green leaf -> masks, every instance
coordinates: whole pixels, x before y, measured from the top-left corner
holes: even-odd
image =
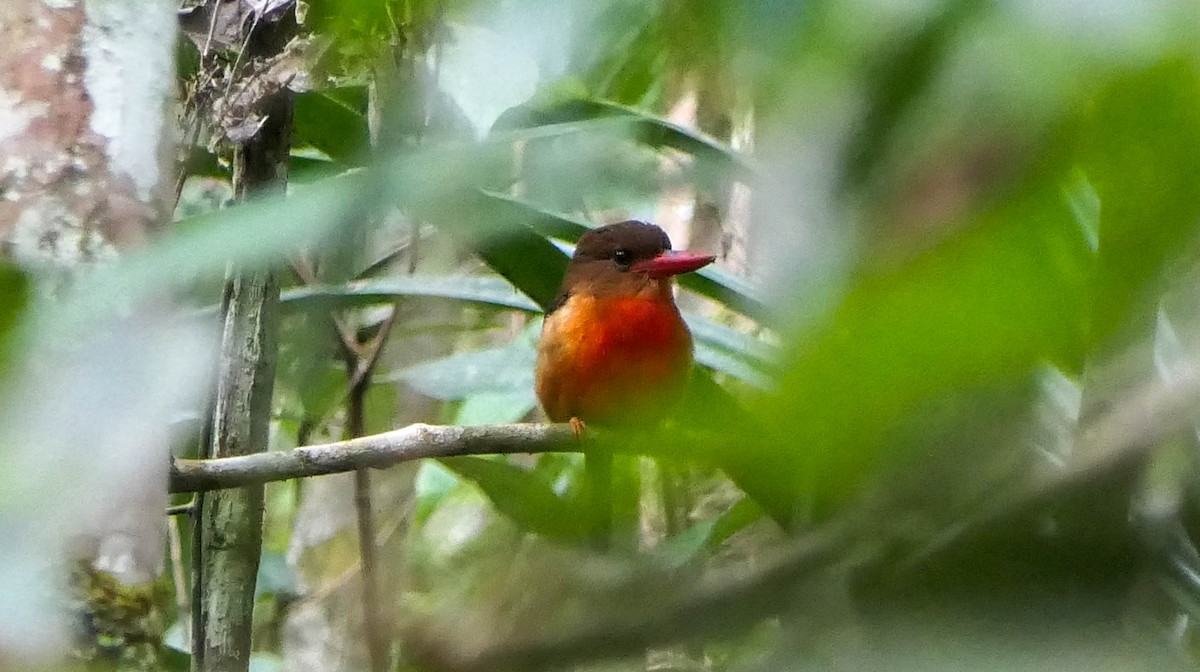
[[[770,389],[772,385],[768,376],[744,360],[721,349],[712,347],[706,343],[697,341],[695,345],[695,362],[700,365],[731,376],[754,387],[765,390]]]
[[[958,391],[1024,380],[1044,362],[1056,362],[1073,371],[1085,355],[1087,340],[1087,300],[1094,253],[1058,187],[1068,172],[1062,154],[1053,154],[1009,198],[965,226],[960,234],[906,264],[864,269],[836,311],[799,339],[800,345],[785,364],[779,396],[764,425],[772,438],[759,454],[743,449],[729,459],[742,459],[741,483],[756,490],[750,493],[776,516],[789,516],[801,497],[816,500],[819,510],[847,496],[884,455],[889,429],[926,401]]]
[[[671,149],[691,155],[714,170],[731,174],[740,179],[749,180],[761,174],[761,170],[748,158],[710,137],[683,127],[670,121],[621,104],[605,101],[575,99],[545,107],[521,106],[506,111],[493,126],[493,137],[502,132],[507,136],[531,138],[582,132],[621,132],[631,139],[655,149]],[[533,129],[537,135],[514,133],[514,129]]]
[[[665,540],[655,553],[656,558],[670,568],[680,568],[692,561],[704,550],[708,547],[708,542],[717,523],[717,518],[711,518],[696,523],[687,529]]]
[[[0,374],[4,371],[7,365],[8,348],[15,330],[31,298],[31,286],[28,278],[15,266],[0,262]]]
[[[1146,293],[1161,276],[1165,264],[1183,252],[1186,245],[1195,239],[1200,215],[1200,154],[1194,150],[1200,143],[1200,69],[1193,59],[1180,59],[1119,78],[1092,103],[1083,124],[1083,170],[1099,198],[1099,262],[1093,319],[1094,339],[1104,339],[1123,326],[1132,310],[1138,315],[1142,334],[1151,327],[1156,298]]]
[[[462,482],[456,475],[434,460],[422,460],[415,479],[414,488],[416,500],[414,518],[418,524],[423,524],[448,494]]]
[[[288,563],[284,554],[274,551],[264,551],[260,559],[255,589],[256,599],[264,595],[297,595],[299,583],[296,573]]]
[[[504,347],[455,354],[411,367],[382,378],[386,382],[402,381],[424,395],[443,400],[460,400],[482,393],[499,394],[526,394],[533,389],[533,372],[537,352],[527,343],[519,340]]]
[[[671,568],[679,568],[691,562],[706,551],[714,549],[734,534],[760,519],[764,512],[752,499],[745,497],[740,499],[731,507],[720,515],[697,523],[685,530],[666,539],[655,552],[655,557]]]
[[[677,279],[681,286],[700,295],[714,300],[768,327],[777,325],[777,313],[760,300],[757,292],[749,282],[719,267],[710,266],[695,272],[682,275]]]
[[[559,286],[567,265],[567,257],[550,242],[527,227],[518,219],[506,216],[502,213],[488,213],[488,202],[482,193],[476,193],[464,198],[460,207],[474,207],[477,219],[442,219],[437,222],[445,229],[449,228],[481,257],[490,268],[505,278],[536,302],[543,312],[549,310],[557,298]],[[459,210],[459,215],[472,216]]]
[[[278,672],[283,669],[285,665],[282,657],[277,654],[268,652],[258,651],[251,654],[249,664],[249,672]]]
[[[163,643],[168,650],[178,653],[187,654],[187,659],[190,660],[191,648],[191,641],[186,635],[187,630],[182,620],[177,620],[169,627],[163,636]],[[187,618],[188,614],[180,614],[181,618]]]
[[[774,365],[778,359],[776,348],[741,331],[699,315],[685,314],[684,318],[691,332],[696,339],[714,348],[731,352],[759,366],[766,367]]]
[[[537,402],[533,389],[529,388],[520,391],[510,392],[486,392],[472,395],[466,398],[456,412],[453,424],[464,426],[499,424],[518,422],[536,408]]]
[[[345,166],[361,165],[370,141],[366,117],[367,99],[366,86],[347,86],[326,91],[300,93],[295,96],[294,119],[295,144],[311,146]]]
[[[376,278],[334,286],[310,286],[291,289],[281,293],[281,302],[288,310],[303,310],[333,301],[337,308],[356,307],[395,302],[400,297],[424,297],[447,298],[496,307],[517,309],[532,312],[539,311],[538,305],[515,289],[512,284],[500,278],[472,276],[435,276],[415,275]]]
[[[200,281],[222,279],[228,264],[235,264],[243,268],[260,268],[269,266],[307,247],[319,244],[344,221],[361,219],[368,182],[361,171],[290,189],[288,196],[265,196],[234,207],[186,219],[176,223],[169,232],[141,251],[125,256],[120,264],[91,275],[92,291],[73,307],[86,315],[103,310],[114,302],[133,303],[140,297],[188,287]]]
[[[572,501],[559,497],[550,486],[530,472],[502,461],[473,457],[459,457],[440,460],[443,465],[460,476],[473,482],[492,502],[498,511],[512,520],[522,528],[553,539],[575,542],[585,539],[586,531],[578,506]]]
[[[846,146],[842,180],[846,187],[857,188],[866,180],[877,163],[888,156],[887,148],[893,144],[893,136],[904,120],[908,110],[919,101],[933,82],[947,54],[953,47],[958,30],[987,4],[984,0],[951,0],[910,39],[903,42],[895,52],[882,54],[870,77],[868,99],[864,116]]]

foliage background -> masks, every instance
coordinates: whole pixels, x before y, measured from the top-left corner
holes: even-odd
[[[188,143],[176,219],[152,245],[100,270],[67,302],[29,300],[28,283],[47,286],[37,269],[0,275],[0,320],[9,372],[5,413],[63,423],[45,390],[18,406],[24,371],[47,335],[114,328],[121,303],[174,292],[211,319],[227,264],[276,269],[284,286],[270,447],[273,451],[421,422],[485,424],[537,419],[531,371],[540,312],[553,298],[570,245],[587,227],[634,216],[661,223],[684,245],[721,253],[718,267],[684,279],[681,299],[697,339],[698,368],[687,404],[666,434],[651,440],[617,435],[620,539],[604,553],[586,543],[578,454],[428,461],[381,473],[373,485],[383,616],[397,666],[500,670],[610,660],[636,668],[1118,669],[1194,665],[1198,557],[1195,550],[1196,237],[1200,214],[1200,57],[1192,2],[970,0],[728,3],[709,0],[562,2],[459,0],[310,0],[301,7],[300,40],[273,62],[244,61],[205,1],[183,7],[179,63],[181,136]],[[365,669],[356,514],[349,475],[268,485],[254,630],[257,667]],[[281,85],[297,90],[288,192],[231,203],[228,144],[254,132],[254,100]],[[147,415],[145,396],[105,391],[146,387],[122,364],[78,370],[70,383],[88,403],[78,425],[112,427],[131,416],[199,433],[205,405]],[[190,569],[189,527],[174,520],[165,576],[154,596],[172,665],[187,666],[187,598],[171,578]],[[0,481],[0,511],[37,527],[55,488],[20,488],[17,468]],[[163,356],[195,394],[212,322],[180,328],[194,339]],[[25,465],[37,432],[13,420],[0,430],[10,464]],[[14,544],[0,586],[21,584],[39,547]],[[366,351],[380,351],[362,395],[350,384]],[[5,603],[43,605],[45,595],[25,589]],[[105,344],[101,354],[121,351],[129,333]],[[296,11],[277,2],[262,21]]]

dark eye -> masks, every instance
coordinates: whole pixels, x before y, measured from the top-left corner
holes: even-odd
[[[613,255],[613,259],[617,266],[624,270],[628,269],[632,262],[632,254],[629,250],[623,249],[617,249]]]

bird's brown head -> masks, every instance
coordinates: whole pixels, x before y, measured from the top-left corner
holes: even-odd
[[[673,251],[668,235],[658,226],[635,220],[630,220],[593,229],[580,238],[568,267],[560,293],[560,301],[573,292],[583,292],[599,296],[617,295],[621,296],[670,297],[670,279],[675,275],[696,270],[714,261],[715,256],[683,251]]]

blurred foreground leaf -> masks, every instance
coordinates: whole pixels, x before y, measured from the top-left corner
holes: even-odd
[[[4,263],[0,263],[0,381],[8,368],[9,345],[13,332],[25,310],[30,298],[30,283],[25,274],[15,267]]]
[[[1081,164],[1101,203],[1099,223],[1099,258],[1092,321],[1098,341],[1124,327],[1131,314],[1140,318],[1139,331],[1145,333],[1151,327],[1156,299],[1146,291],[1157,285],[1171,260],[1178,257],[1187,243],[1194,241],[1200,214],[1200,153],[1194,150],[1200,146],[1200,70],[1193,59],[1166,62],[1146,71],[1124,75],[1093,102],[1083,123]]]
[[[1045,361],[1077,373],[1091,346],[1141,314],[1131,308],[1183,242],[1194,238],[1200,213],[1198,157],[1179,142],[1200,135],[1200,98],[1194,65],[1166,64],[1116,82],[1094,101],[1080,134],[1059,133],[1036,168],[996,205],[967,222],[958,235],[906,262],[863,268],[838,308],[818,326],[803,334],[785,366],[779,397],[767,415],[772,438],[760,454],[742,458],[762,489],[755,495],[775,513],[785,515],[805,499],[819,508],[848,497],[888,452],[889,434],[901,420],[938,396],[1021,381]],[[1065,191],[1078,148],[1102,200],[1099,249]]]

